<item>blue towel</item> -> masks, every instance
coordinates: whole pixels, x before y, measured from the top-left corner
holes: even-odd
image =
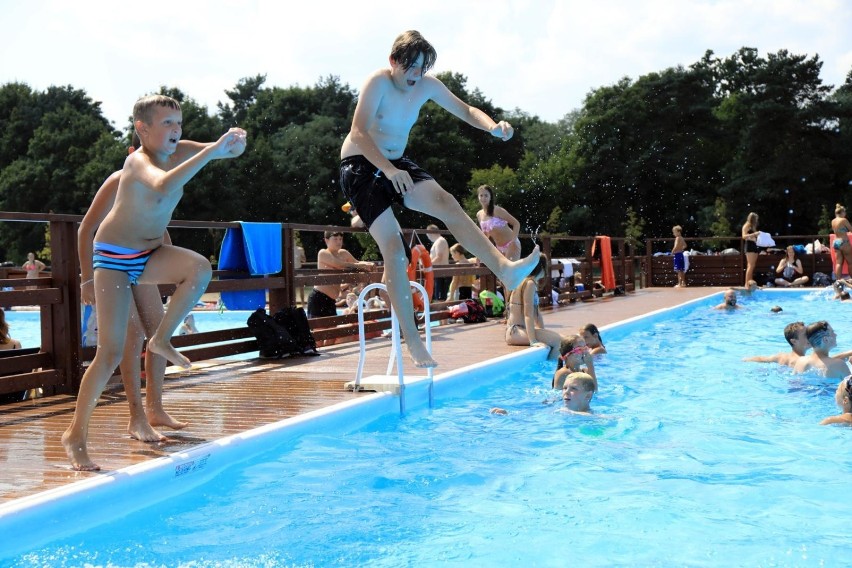
[[[228,228],[221,247],[218,268],[222,270],[231,270],[246,271],[253,275],[275,274],[282,270],[282,241],[281,237],[282,227],[281,223],[268,223],[240,222],[241,228]]]
[[[268,223],[240,222],[241,228],[228,228],[221,247],[218,268],[224,270],[246,271],[253,275],[275,274],[282,270],[282,242],[281,235],[282,227],[280,223]],[[266,290],[247,290],[243,291],[223,291],[220,295],[226,308],[232,310],[254,310],[266,307]]]

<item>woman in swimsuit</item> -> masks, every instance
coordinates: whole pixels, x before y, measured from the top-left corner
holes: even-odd
[[[27,261],[22,265],[23,270],[25,270],[27,279],[35,278],[39,278],[39,273],[46,268],[46,265],[40,261],[35,259],[35,256],[33,252],[29,252]]]
[[[800,286],[806,284],[809,280],[808,276],[804,275],[801,261],[797,258],[794,246],[788,246],[786,250],[786,257],[779,262],[775,272],[782,275],[774,280],[778,287]]]
[[[843,263],[847,263],[847,269],[852,266],[852,246],[849,239],[849,232],[852,231],[852,226],[846,216],[846,211],[844,206],[838,203],[835,210],[836,217],[831,221],[832,229],[835,237],[832,245],[835,251],[835,262],[834,271],[835,279],[841,278],[843,274]]]
[[[558,355],[558,349],[562,339],[558,333],[545,329],[543,319],[538,308],[538,281],[545,276],[548,262],[545,255],[541,254],[538,263],[530,274],[509,296],[509,310],[505,338],[507,345],[526,346],[532,346],[545,344],[550,347],[549,357],[554,358]]]
[[[519,222],[503,208],[495,205],[494,189],[488,185],[482,185],[477,190],[477,196],[482,209],[477,212],[476,216],[481,229],[486,236],[492,239],[498,249],[508,260],[518,260],[521,255],[521,246],[518,237],[520,226]]]
[[[758,249],[756,241],[759,234],[758,227],[758,215],[751,211],[748,215],[745,223],[742,227],[741,234],[742,238],[745,242],[745,253],[747,264],[745,279],[745,286],[748,287],[749,281],[753,280],[753,275],[758,256]]]

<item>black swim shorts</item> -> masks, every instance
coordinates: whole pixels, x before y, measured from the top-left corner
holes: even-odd
[[[307,306],[307,317],[311,318],[328,317],[337,315],[335,299],[331,298],[322,292],[314,289],[309,296]]]
[[[403,198],[381,171],[362,155],[346,157],[340,163],[340,185],[345,197],[353,206],[364,223],[369,228],[376,218],[380,215],[395,202],[404,206]],[[414,182],[434,179],[431,175],[409,159],[404,157],[390,161],[396,168],[407,171]]]

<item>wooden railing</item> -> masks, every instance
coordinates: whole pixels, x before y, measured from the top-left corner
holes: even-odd
[[[692,286],[744,286],[744,277],[747,264],[742,239],[727,237],[696,237],[686,239],[689,249],[698,243],[702,244],[701,250],[710,245],[710,252],[689,257],[689,268],[687,272],[687,285]],[[646,254],[643,264],[643,277],[647,286],[673,286],[678,282],[673,267],[672,256],[668,254],[655,256],[656,253],[668,253],[673,247],[674,238],[648,238],[646,242]],[[785,250],[788,245],[807,244],[819,239],[825,242],[825,235],[791,235],[787,236],[773,236],[777,246],[760,252],[754,271],[755,279],[759,285],[763,285],[771,271],[773,281],[776,267],[785,254]],[[821,272],[830,275],[833,270],[830,252],[822,252],[814,254],[808,253],[798,255],[806,275],[812,280],[814,273]],[[722,247],[712,247],[714,243],[735,244],[737,251],[733,254],[723,254],[716,252]]]
[[[95,347],[82,347],[79,265],[77,258],[77,228],[83,217],[72,215],[0,212],[0,223],[45,223],[49,225],[51,252],[50,270],[37,279],[23,279],[23,271],[17,268],[0,268],[0,307],[37,306],[41,317],[41,342],[39,353],[0,358],[0,394],[41,388],[45,395],[77,392],[86,362],[94,357]],[[239,272],[215,270],[206,293],[267,289],[270,313],[295,304],[298,287],[347,282],[364,284],[381,280],[382,270],[380,262],[373,271],[353,273],[306,268],[294,270],[294,233],[321,233],[327,230],[354,232],[359,229],[299,224],[282,224],[282,270],[279,274],[255,277]],[[191,360],[195,361],[258,351],[258,345],[249,328],[244,327],[172,337],[172,344]],[[567,237],[541,236],[541,248],[549,257],[556,247],[559,256],[573,256],[580,259],[586,289],[591,291],[598,265],[590,255],[594,237]],[[357,314],[309,320],[317,340],[349,340],[357,338]],[[625,290],[632,290],[635,282],[634,258],[627,256],[623,239],[613,238],[617,285]],[[434,267],[435,277],[450,277],[461,274],[473,274],[479,277],[484,288],[494,290],[496,285],[494,275],[484,266],[474,265],[462,266],[450,265]],[[240,227],[236,222],[179,221],[170,222],[169,228],[211,231]],[[368,332],[390,328],[388,311],[372,312]],[[449,317],[448,307],[457,302],[433,302],[432,320]],[[558,289],[560,299],[586,299],[590,293],[577,293],[569,289]],[[543,304],[549,303],[552,286],[549,273],[541,290]],[[172,295],[175,287],[171,285],[160,285],[162,296]],[[425,230],[416,230],[418,234],[426,241]]]

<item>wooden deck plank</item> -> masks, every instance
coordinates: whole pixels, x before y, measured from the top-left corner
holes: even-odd
[[[162,430],[170,439],[163,443],[142,443],[127,436],[128,411],[124,395],[117,387],[105,392],[92,418],[89,433],[89,452],[94,461],[109,471],[168,455],[217,439],[364,395],[346,391],[343,384],[354,379],[358,362],[358,343],[348,343],[320,349],[322,356],[270,361],[255,359],[246,361],[208,362],[191,370],[169,375],[164,388],[164,407],[176,418],[190,423],[183,431]],[[61,435],[70,423],[74,408],[74,397],[62,395],[0,406],[0,504],[100,474],[72,471],[60,442]],[[695,288],[677,289],[649,288],[627,295],[574,304],[545,312],[546,325],[562,333],[572,332],[589,321],[601,326],[722,290],[718,288]],[[437,373],[449,371],[521,349],[505,345],[504,327],[497,319],[475,325],[453,324],[436,328],[433,337],[433,354],[440,364]],[[390,340],[376,339],[367,342],[367,359],[364,376],[385,374],[390,348]],[[406,356],[405,373],[413,375],[425,374],[408,363]]]

